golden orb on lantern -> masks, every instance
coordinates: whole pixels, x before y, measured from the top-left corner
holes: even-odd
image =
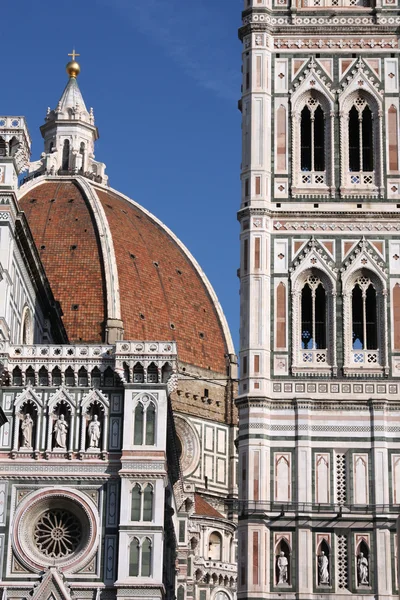
[[[72,56],[72,60],[66,65],[66,70],[69,77],[71,77],[75,78],[79,75],[80,71],[80,67],[79,63],[75,60],[76,56],[81,56],[75,52],[75,50],[74,49],[72,53],[67,56]]]

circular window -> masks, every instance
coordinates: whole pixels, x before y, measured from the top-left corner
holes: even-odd
[[[60,558],[69,556],[75,552],[79,545],[81,540],[81,524],[74,514],[66,510],[55,509],[51,509],[42,514],[34,526],[34,539],[37,549],[46,556],[53,558]]]
[[[72,571],[81,567],[92,558],[98,544],[98,520],[97,509],[86,496],[75,490],[59,489],[60,490],[49,489],[33,494],[29,494],[18,506],[15,514],[13,543],[15,551],[21,560],[30,570],[39,571],[48,566],[56,564],[62,570]]]

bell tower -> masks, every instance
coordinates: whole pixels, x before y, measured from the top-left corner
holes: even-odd
[[[399,40],[400,10],[396,0],[245,0],[240,38],[243,43],[242,126],[242,195],[239,213],[241,254],[240,259],[241,311],[240,342],[241,375],[237,404],[239,411],[239,479],[241,504],[238,597],[275,598],[298,594],[308,599],[323,595],[373,594],[378,598],[398,595],[395,522],[400,500],[400,451],[397,447],[400,420],[400,285]]]

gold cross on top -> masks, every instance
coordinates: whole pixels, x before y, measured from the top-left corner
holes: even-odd
[[[67,55],[72,57],[72,61],[75,61],[76,57],[78,57],[81,55],[77,53],[76,54],[75,49],[73,49],[72,53],[71,53]]]

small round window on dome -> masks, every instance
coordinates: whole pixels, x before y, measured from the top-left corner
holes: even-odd
[[[174,323],[170,323],[170,327],[173,331],[175,328],[175,324]]]
[[[159,263],[155,261],[153,261],[154,266],[157,268],[159,267]]]

